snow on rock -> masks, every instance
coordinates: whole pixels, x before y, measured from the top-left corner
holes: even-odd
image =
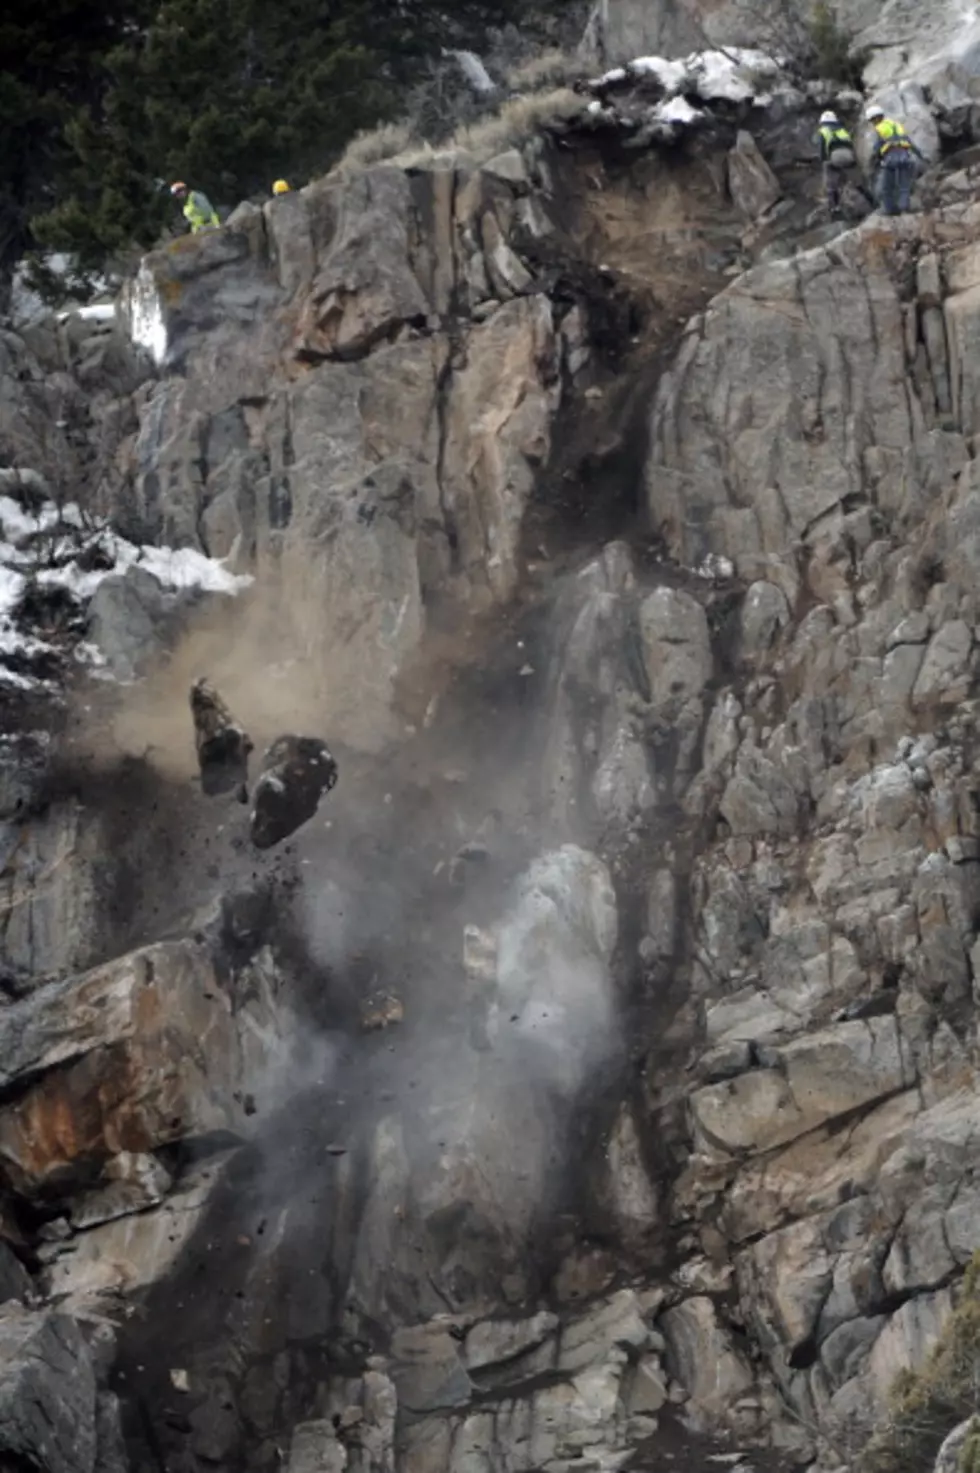
[[[63,323],[74,317],[84,321],[103,322],[113,322],[116,315],[116,308],[114,302],[97,303],[65,310],[58,313],[58,322]]]
[[[163,590],[175,593],[193,590],[231,596],[252,583],[251,577],[231,573],[222,562],[191,548],[136,546],[105,527],[88,521],[74,502],[59,507],[51,500],[23,502],[10,495],[0,493],[0,686],[28,689],[45,686],[69,644],[79,662],[96,669],[106,661],[94,645],[79,640],[85,625],[85,606],[105,579],[137,565],[157,580]],[[38,609],[45,609],[45,629],[37,629]],[[54,633],[69,637],[53,644]]]
[[[602,90],[652,76],[664,88],[668,103],[673,99],[695,96],[706,102],[723,101],[741,102],[765,98],[781,76],[782,68],[778,60],[763,51],[750,48],[733,47],[722,51],[711,50],[693,53],[683,59],[671,60],[658,56],[637,58],[624,66],[614,68],[589,84],[596,90]],[[679,112],[664,120],[688,122],[700,114],[691,107],[692,117],[682,117]]]
[[[168,337],[161,299],[152,271],[144,260],[126,293],[126,308],[132,342],[147,352],[158,367],[164,363],[168,348]]]

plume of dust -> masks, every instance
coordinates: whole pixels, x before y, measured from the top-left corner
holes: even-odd
[[[111,720],[109,737],[116,752],[147,756],[167,778],[185,782],[198,774],[188,693],[193,682],[203,675],[216,687],[259,750],[286,730],[330,738],[335,704],[328,692],[344,692],[334,661],[318,646],[312,658],[296,634],[299,607],[285,603],[276,579],[268,579],[246,593],[213,601],[194,616],[172,650],[157,662],[142,679],[126,689],[125,698]],[[308,610],[309,622],[315,618],[314,610]]]

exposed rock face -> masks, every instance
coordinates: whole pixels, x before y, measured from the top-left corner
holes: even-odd
[[[908,112],[909,93],[916,92],[923,105],[923,88],[942,109],[969,108],[977,82],[980,23],[952,0],[939,0],[925,16],[908,0],[889,0],[883,5],[869,5],[866,0],[842,0],[833,10],[833,19],[844,35],[852,39],[855,52],[871,50],[864,79],[885,107],[895,107],[901,88]],[[715,46],[765,46],[775,50],[804,51],[810,42],[813,10],[802,0],[722,0],[609,0],[605,10],[604,43],[611,63],[650,53],[677,56],[703,48],[706,42]]]
[[[643,1458],[703,1471],[744,1451],[771,1473],[853,1460],[898,1371],[929,1354],[980,1241],[975,1068],[980,850],[977,791],[978,437],[976,165],[949,171],[924,215],[814,233],[791,183],[808,104],[784,100],[786,126],[746,100],[671,153],[603,164],[604,118],[565,149],[320,182],[218,233],[148,257],[134,292],[167,333],[158,375],[121,408],[112,465],[92,488],[124,529],[255,573],[250,597],[163,659],[157,630],[132,631],[132,687],[82,685],[68,733],[11,730],[2,751],[5,1024],[0,1047],[0,1444],[16,1466],[71,1473],[107,1468],[365,1473],[603,1473]],[[339,767],[320,739],[286,736],[268,745],[252,811],[204,802],[188,776],[216,739],[222,791],[243,781],[251,740],[212,687],[195,687],[196,752],[185,706],[190,660],[210,671],[263,744],[282,729],[336,732],[345,778],[312,824]],[[88,621],[110,644],[112,584]],[[18,422],[39,436],[30,397],[13,395]],[[147,710],[148,751],[126,732]]]

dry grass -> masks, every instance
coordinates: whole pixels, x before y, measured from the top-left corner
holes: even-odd
[[[509,74],[508,85],[512,92],[521,92],[568,86],[587,77],[594,70],[577,53],[552,48],[516,66]]]
[[[556,87],[546,91],[512,97],[505,101],[498,111],[460,129],[450,138],[437,146],[413,140],[408,124],[391,124],[359,135],[351,142],[331,174],[349,176],[384,161],[401,168],[423,167],[437,157],[458,153],[468,154],[477,164],[484,163],[505,149],[521,144],[549,125],[563,122],[582,114],[585,106],[583,99],[567,87]]]
[[[980,1410],[980,1251],[967,1269],[959,1303],[950,1315],[932,1351],[921,1369],[902,1371],[891,1390],[888,1420],[880,1427],[857,1460],[856,1473],[918,1473],[931,1466],[938,1446],[955,1425]]]
[[[409,148],[412,142],[412,130],[408,123],[387,123],[373,129],[358,133],[347,146],[342,156],[331,172],[349,174],[356,174],[374,165],[391,159]]]

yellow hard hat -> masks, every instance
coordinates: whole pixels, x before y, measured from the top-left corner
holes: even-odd
[[[287,181],[283,179],[277,179],[273,185],[273,194],[278,195],[290,192],[290,187]]]

